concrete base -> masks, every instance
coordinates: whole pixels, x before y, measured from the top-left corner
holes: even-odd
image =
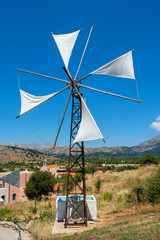
[[[87,208],[87,219],[90,220],[94,220],[94,222],[97,218],[97,204],[96,200],[94,196],[88,196],[90,195],[86,196]],[[58,196],[56,202],[56,220],[59,221],[64,221],[65,217],[66,200],[66,196]],[[67,217],[71,216],[74,209],[72,205],[70,203],[68,206]],[[84,212],[83,205],[81,205],[79,209],[79,212],[83,218],[84,215]],[[77,206],[81,204],[81,200],[77,203],[76,207]]]
[[[94,223],[96,222],[92,221],[88,221],[87,223],[88,225],[87,227],[83,226],[84,227],[80,226],[68,226],[66,229],[64,226],[64,222],[61,222],[55,221],[52,232],[52,234],[70,234],[78,232],[80,232],[90,229],[94,227]]]

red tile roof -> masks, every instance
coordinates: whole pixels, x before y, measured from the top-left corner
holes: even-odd
[[[47,165],[47,168],[59,168],[59,166],[55,165]]]
[[[68,172],[58,172],[57,175],[64,175],[68,174]],[[69,174],[75,176],[77,174],[75,173],[71,173]]]
[[[101,170],[99,170],[95,172],[96,174],[101,173],[103,173],[103,171]]]

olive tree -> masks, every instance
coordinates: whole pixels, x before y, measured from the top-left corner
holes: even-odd
[[[34,173],[33,173],[29,179],[29,180],[26,185],[25,192],[26,196],[31,200],[36,200],[40,201],[42,197],[42,195],[46,196],[51,192],[53,191],[53,186],[56,182],[56,181],[55,177],[48,172],[44,172],[38,171]]]

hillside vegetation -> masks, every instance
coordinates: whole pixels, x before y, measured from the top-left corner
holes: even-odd
[[[57,159],[53,156],[48,155],[37,151],[36,150],[26,149],[16,147],[4,146],[0,146],[0,162],[21,161],[35,160],[39,161],[44,159],[46,157],[50,160],[54,160]]]

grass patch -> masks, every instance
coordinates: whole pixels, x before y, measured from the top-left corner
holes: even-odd
[[[149,222],[137,225],[129,224],[129,222],[128,221],[125,221],[106,226],[99,229],[100,228],[95,228],[91,230],[80,233],[73,234],[72,236],[56,237],[48,238],[45,240],[54,240],[58,239],[69,240],[93,240],[91,239],[97,240],[101,239],[106,240],[149,240],[159,240],[160,238],[160,225],[154,222]]]
[[[0,219],[1,221],[6,220],[10,221],[12,213],[15,212],[13,210],[6,208],[1,208],[0,211]]]

